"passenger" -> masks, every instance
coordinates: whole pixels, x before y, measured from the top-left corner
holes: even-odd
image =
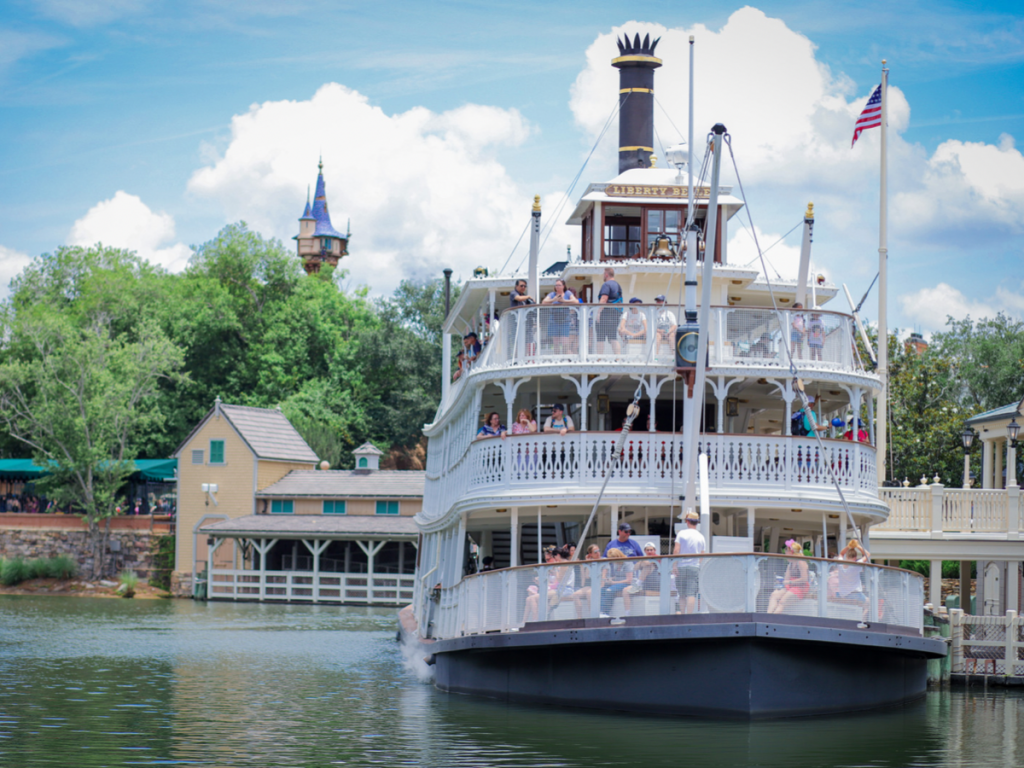
[[[630,299],[630,307],[628,312],[624,313],[618,327],[619,336],[627,343],[627,354],[637,355],[641,354],[643,345],[646,341],[648,333],[647,318],[635,305],[642,303],[641,299],[635,297]]]
[[[699,572],[700,560],[696,558],[683,558],[677,562],[676,582],[680,614],[696,613],[696,598],[699,592]],[[677,533],[673,554],[678,555],[686,554],[697,555],[706,552],[706,540],[699,530],[700,514],[691,509],[685,515],[685,527]]]
[[[465,367],[465,354],[464,350],[459,350],[457,357],[457,367],[453,374],[452,379],[454,381],[458,380],[463,374]]]
[[[789,559],[785,574],[779,587],[771,595],[768,608],[768,613],[782,613],[790,603],[806,598],[809,591],[809,572],[807,564],[803,559],[804,552],[802,547],[796,540],[791,539],[786,542],[787,553],[797,559]]]
[[[802,344],[804,339],[805,325],[804,313],[796,312],[792,315],[791,322],[791,334],[792,354],[793,358],[798,358],[802,357]],[[798,310],[803,309],[802,303],[795,303],[792,310]]]
[[[654,299],[659,309],[655,322],[656,327],[655,332],[657,346],[656,354],[660,354],[664,345],[671,352],[675,347],[675,332],[678,325],[676,315],[665,305],[666,299],[664,295],[659,295]]]
[[[825,332],[825,328],[820,313],[812,313],[807,326],[807,342],[811,360],[823,361],[823,349]]]
[[[862,573],[863,569],[856,564],[868,563],[869,554],[856,539],[851,541],[836,558],[843,563],[833,567],[828,580],[830,599],[840,602],[857,604],[862,606],[866,605],[868,598],[863,592]]]
[[[469,368],[477,359],[482,350],[482,346],[479,341],[478,336],[475,331],[471,331],[463,337],[463,342],[465,350],[465,362]]]
[[[574,311],[567,308],[553,308],[548,310],[547,323],[547,333],[552,342],[554,355],[564,355],[570,352]],[[552,292],[541,301],[543,305],[566,305],[579,304],[578,300],[571,290],[567,289],[564,279],[557,279]]]
[[[535,336],[536,324],[535,312],[531,311],[526,313],[510,313],[509,318],[512,324],[511,338],[515,339],[518,335],[520,318],[525,315],[527,319],[525,326],[525,336],[524,340],[526,356],[532,356],[536,354]],[[527,294],[527,281],[518,279],[510,297],[510,308],[523,307],[537,304],[535,299]]]
[[[613,352],[618,356],[621,351],[617,330],[622,309],[603,308],[601,312],[596,327],[597,350],[600,355],[605,353],[605,342],[610,342]],[[624,299],[620,284],[614,279],[615,271],[609,267],[604,270],[604,281],[598,293],[598,304],[622,304]]]
[[[533,433],[537,432],[537,422],[531,418],[530,412],[526,409],[521,409],[518,414],[515,422],[511,428],[511,434],[516,435]]]
[[[555,606],[564,598],[571,597],[575,590],[573,569],[567,566],[546,568],[546,590],[549,608]],[[539,613],[539,591],[535,586],[531,586],[528,591],[524,619],[524,623],[537,620]],[[545,561],[550,565],[563,562],[560,550],[554,547],[547,547],[544,551]]]
[[[496,437],[500,437],[504,440],[507,436],[506,428],[500,422],[500,415],[496,412],[491,412],[486,418],[484,423],[477,432],[476,439],[478,440]]]
[[[564,414],[564,406],[559,403],[555,403],[552,407],[552,413],[545,421],[543,429],[544,433],[558,432],[563,436],[570,432],[574,431],[574,427],[572,419]]]
[[[606,556],[613,561],[602,571],[601,602],[601,618],[608,618],[611,612],[615,597],[622,593],[632,582],[633,565],[626,562],[616,562],[625,559],[626,555],[620,550],[614,547],[606,552]]]
[[[624,557],[643,557],[643,551],[639,544],[630,538],[632,529],[629,523],[623,522],[619,524],[617,531],[617,538],[610,541],[606,546],[604,552],[604,558],[611,557],[611,551],[616,548],[621,552]]]
[[[492,571],[496,569],[493,556],[487,556],[483,558],[482,563],[481,572],[487,572]]]
[[[863,428],[863,421],[858,418],[856,421],[857,425],[856,441],[865,443],[869,442],[869,435]],[[844,433],[843,438],[851,441],[854,439],[853,418],[851,417],[847,426],[846,432]]]
[[[576,581],[580,588],[575,591],[572,596],[575,604],[577,618],[582,618],[590,613],[590,603],[592,591],[590,581],[590,568],[579,568],[580,578]],[[595,544],[591,544],[588,548],[585,556],[585,560],[596,560],[601,559],[601,554],[600,547]]]
[[[644,560],[637,569],[637,575],[633,585],[626,591],[626,595],[642,593],[660,593],[660,574],[658,570],[658,562],[654,560]],[[650,558],[658,557],[658,546],[652,542],[647,542],[644,546],[644,556]]]

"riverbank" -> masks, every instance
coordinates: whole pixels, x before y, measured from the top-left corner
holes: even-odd
[[[117,592],[118,582],[106,580],[92,581],[77,579],[64,580],[44,578],[27,580],[15,586],[0,586],[0,595],[14,595],[113,598],[124,599],[122,594]],[[138,583],[133,599],[165,599],[171,597],[170,593],[144,583]]]

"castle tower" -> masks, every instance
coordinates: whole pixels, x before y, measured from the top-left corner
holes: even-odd
[[[340,258],[348,255],[347,246],[351,233],[343,234],[335,230],[331,222],[327,204],[322,159],[318,166],[319,171],[315,193],[311,207],[307,194],[307,202],[303,215],[299,218],[300,232],[294,238],[297,242],[297,251],[307,274],[317,274],[324,262],[336,268]]]
[[[660,38],[651,41],[648,33],[641,43],[638,33],[632,43],[627,35],[617,43],[620,55],[612,60],[612,65],[620,70],[619,155],[619,173],[634,168],[649,168],[653,148],[654,70],[662,65],[662,61],[653,55]]]

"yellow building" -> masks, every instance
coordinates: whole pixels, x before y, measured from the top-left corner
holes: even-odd
[[[354,451],[356,470],[315,469],[317,457],[286,418],[277,410],[225,405],[218,402],[175,452],[179,462],[179,516],[174,593],[181,595],[192,594],[194,584],[211,599],[299,601],[399,605],[411,600],[418,539],[413,517],[421,510],[425,475],[423,471],[379,470],[380,450],[368,443]]]

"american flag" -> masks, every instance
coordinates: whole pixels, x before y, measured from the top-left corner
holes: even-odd
[[[854,146],[861,133],[865,130],[881,126],[881,84],[875,88],[864,109],[857,120],[851,144],[851,148]]]

